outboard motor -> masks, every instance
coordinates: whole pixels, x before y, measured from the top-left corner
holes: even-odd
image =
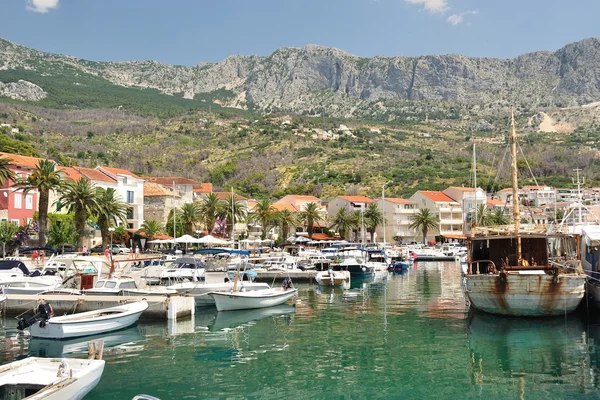
[[[292,288],[292,282],[291,278],[288,277],[283,280],[282,285],[283,290],[286,290]]]
[[[18,322],[18,329],[23,330],[29,327],[38,322],[40,323],[40,327],[45,327],[46,323],[54,314],[53,310],[50,304],[44,303],[38,306],[36,314],[29,318],[21,318]]]

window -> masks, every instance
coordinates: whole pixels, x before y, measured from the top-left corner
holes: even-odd
[[[132,191],[127,191],[127,203],[131,203],[130,204],[134,202],[134,192]]]
[[[15,193],[14,196],[14,208],[17,209],[21,209],[22,207],[22,194],[20,193]]]
[[[128,225],[128,229],[134,229],[134,225],[135,224],[131,223],[126,224]]]
[[[10,222],[14,225],[18,226],[19,224],[19,220],[17,219],[12,219]]]
[[[33,196],[31,195],[27,195],[26,198],[26,209],[30,210],[33,209]]]
[[[126,219],[134,219],[134,211],[132,207],[128,207],[130,208],[127,208]]]

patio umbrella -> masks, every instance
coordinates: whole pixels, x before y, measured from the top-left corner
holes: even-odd
[[[295,241],[296,243],[300,243],[309,242],[310,240],[310,239],[303,236],[298,236]]]
[[[193,236],[186,234],[182,236],[175,239],[175,242],[178,243],[202,243],[198,240],[201,240],[193,237]]]
[[[211,235],[206,235],[199,239],[196,243],[209,244],[228,244],[231,242],[227,242],[229,241],[218,238],[217,238]]]

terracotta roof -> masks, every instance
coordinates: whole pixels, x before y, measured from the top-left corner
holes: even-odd
[[[76,171],[80,174],[84,176],[88,179],[93,181],[106,182],[115,183],[116,180],[103,172],[96,169],[80,167],[75,167]]]
[[[199,187],[195,187],[193,191],[195,192],[193,193],[212,193],[212,183],[200,183]]]
[[[510,192],[508,191],[512,192],[512,188],[505,188],[498,191],[499,192]]]
[[[171,185],[174,183],[177,185],[191,185],[195,187],[199,187],[204,184],[189,178],[181,177],[159,177],[145,176],[140,178],[143,179],[147,182],[152,182],[157,183],[163,185]]]
[[[387,198],[386,196],[385,200],[395,204],[416,204],[416,203],[407,199],[399,198]]]
[[[0,156],[2,156],[11,160],[11,164],[21,167],[32,168],[32,169],[36,168],[37,163],[42,159],[38,158],[19,155],[10,153],[0,152]]]
[[[375,203],[375,201],[365,196],[337,196],[340,198],[347,201],[354,203]]]
[[[127,170],[118,168],[102,166],[100,166],[96,169],[100,169],[114,175],[126,175],[131,176],[137,179],[141,179],[140,177],[133,173]]]
[[[287,195],[282,198],[292,198],[296,200],[299,200],[313,202],[320,202],[320,199],[314,196],[308,195]]]
[[[450,189],[466,192],[474,192],[475,190],[474,188],[466,187],[461,187],[451,186],[447,188]]]
[[[272,204],[276,211],[282,211],[286,209],[292,212],[298,212],[298,210],[293,206],[287,203],[282,203],[276,202]]]
[[[492,207],[497,206],[504,206],[506,203],[503,201],[495,199],[488,199],[487,201],[487,205]]]
[[[418,193],[420,193],[431,200],[435,202],[453,203],[457,203],[457,202],[445,194],[439,191],[418,191]]]
[[[174,197],[172,196],[180,197],[179,194],[173,192],[171,188],[163,185],[151,182],[144,182],[144,197],[167,197],[165,196]]]
[[[217,197],[220,200],[230,200],[231,198],[231,192],[213,192]],[[234,193],[234,197],[236,201],[239,201],[248,200],[248,199],[236,193]]]
[[[58,166],[57,169],[64,177],[65,178],[70,179],[75,181],[79,180],[82,176],[75,168],[71,167]]]
[[[313,233],[312,238],[312,240],[331,240],[338,239],[341,237],[339,236],[330,236],[326,234],[320,233]]]
[[[154,237],[154,239],[167,240],[173,239],[173,237],[165,234],[156,234]]]

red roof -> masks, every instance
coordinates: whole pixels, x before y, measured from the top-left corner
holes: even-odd
[[[69,167],[60,166],[56,169],[61,173],[62,173],[65,178],[70,179],[75,181],[79,180],[82,176],[75,168]]]
[[[287,198],[291,198],[297,200],[307,201],[312,202],[320,202],[320,199],[314,196],[308,195],[287,195],[282,198],[282,199]]]
[[[147,197],[174,197],[172,196],[180,197],[179,194],[173,192],[173,191],[170,187],[162,185],[152,182],[144,182],[144,196]]]
[[[375,201],[365,196],[337,196],[340,198],[347,201],[354,203],[375,203]]]
[[[431,200],[435,202],[455,203],[457,202],[445,194],[439,191],[418,191],[418,193],[420,193]]]
[[[212,193],[212,183],[200,183],[199,187],[195,187],[193,191],[195,192],[193,193]]]
[[[312,238],[312,240],[331,240],[340,239],[340,236],[330,236],[326,234],[320,233],[313,233]]]
[[[416,204],[416,203],[407,199],[399,198],[387,198],[386,196],[385,201],[387,201],[397,204]]]
[[[133,173],[127,170],[118,168],[110,167],[100,166],[96,168],[106,171],[111,174],[116,175],[124,175],[131,176],[137,179],[141,179],[140,177]]]
[[[117,181],[108,175],[96,169],[80,167],[75,167],[76,171],[90,180],[95,181],[114,183]]]
[[[451,186],[447,188],[450,189],[466,192],[474,192],[475,190],[474,188],[470,187],[461,187]]]
[[[172,185],[174,184],[179,185],[192,185],[195,187],[199,187],[204,184],[192,179],[183,177],[156,177],[146,176],[141,178],[148,182],[152,182],[157,183],[163,185]]]
[[[497,206],[504,206],[506,203],[503,201],[495,199],[488,199],[487,201],[487,205],[492,207]]]
[[[231,192],[212,192],[215,194],[219,200],[230,200],[231,198]],[[234,197],[236,201],[241,201],[248,200],[248,199],[242,196],[235,193],[234,192]]]
[[[292,212],[298,212],[298,211],[293,205],[286,203],[282,203],[276,202],[271,205],[276,209],[274,210],[281,211],[286,210],[286,209]]]
[[[10,153],[0,152],[0,156],[4,157],[11,160],[11,164],[20,167],[24,167],[34,169],[38,163],[42,159],[33,157],[19,155]]]

